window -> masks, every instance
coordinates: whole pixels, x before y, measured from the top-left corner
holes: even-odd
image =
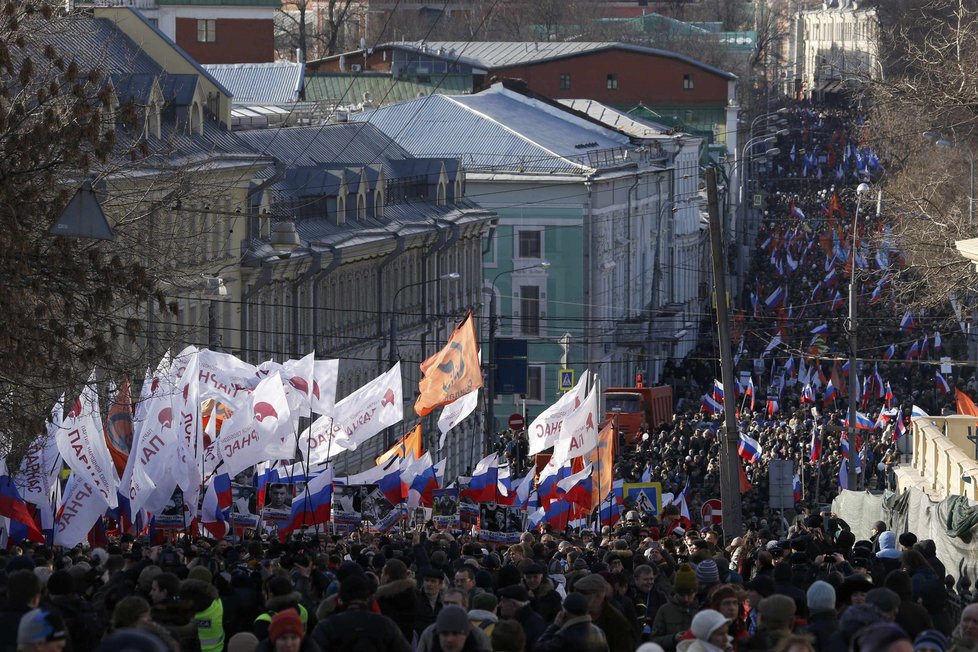
[[[540,293],[540,287],[533,285],[529,286],[520,286],[520,328],[522,335],[539,335],[540,331],[540,305],[539,301]]]
[[[691,90],[694,88],[694,84],[693,79],[691,74],[683,74],[683,89],[687,90]]]
[[[559,88],[562,90],[567,90],[571,88],[571,75],[568,73],[561,73],[559,77]]]
[[[542,232],[537,230],[522,230],[518,232],[518,258],[541,258],[542,254]]]
[[[618,87],[618,78],[616,74],[609,73],[607,76],[607,89],[612,90],[616,90]]]
[[[216,19],[197,19],[197,42],[202,43],[211,43],[216,42]]]
[[[357,196],[357,217],[358,221],[362,221],[366,219],[366,197],[364,193],[359,193]]]
[[[382,190],[378,188],[375,192],[374,199],[374,218],[379,219],[383,217],[384,205],[384,194]]]
[[[526,401],[543,401],[543,367],[531,365],[527,367],[527,386]]]

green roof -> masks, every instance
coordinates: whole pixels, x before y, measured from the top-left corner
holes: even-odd
[[[282,0],[157,0],[157,5],[176,6],[252,6],[273,7],[278,8],[282,6]]]
[[[427,77],[428,81],[420,81],[414,76],[397,79],[386,73],[359,73],[355,74],[337,73],[335,74],[308,74],[305,79],[305,100],[310,101],[331,101],[341,104],[359,103],[363,100],[365,91],[370,93],[371,99],[376,105],[384,105],[416,98],[421,94],[426,95],[439,94],[454,95],[472,93],[472,76],[457,74]]]

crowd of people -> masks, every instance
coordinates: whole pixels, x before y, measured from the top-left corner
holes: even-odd
[[[718,427],[721,416],[701,409],[700,397],[710,393],[719,371],[712,337],[680,364],[668,363],[660,382],[674,386],[678,409],[671,423],[649,424],[637,446],[619,449],[614,477],[628,481],[653,480],[675,496],[689,486],[686,501],[693,521],[678,519],[674,504],[653,515],[624,506],[621,521],[595,531],[585,528],[524,532],[516,545],[481,543],[474,531],[439,530],[433,525],[380,535],[302,532],[286,543],[266,538],[219,540],[181,538],[172,545],[151,546],[124,534],[103,548],[58,550],[28,543],[0,555],[0,652],[78,651],[291,652],[714,652],[855,650],[859,652],[978,650],[978,607],[966,578],[955,582],[931,542],[876,522],[867,538],[825,508],[840,489],[844,456],[840,426],[845,415],[847,386],[841,362],[848,357],[836,283],[854,266],[860,283],[860,405],[868,415],[900,408],[849,443],[861,488],[888,487],[900,458],[898,421],[916,405],[938,414],[954,400],[933,384],[939,355],[961,358],[961,340],[950,331],[941,339],[926,315],[907,329],[886,290],[888,266],[900,262],[888,243],[886,212],[860,214],[857,253],[845,256],[856,198],[849,186],[877,175],[880,164],[861,138],[851,112],[801,105],[786,114],[791,133],[758,181],[765,203],[749,277],[758,281],[744,290],[744,309],[734,321],[739,377],[749,376],[753,392],[737,396],[739,427],[761,446],[760,458],[745,467],[745,536],[724,540],[722,530],[695,526],[701,503],[720,496]],[[793,510],[772,512],[768,499],[768,465],[776,459],[793,461],[803,488]],[[518,468],[532,468],[519,434],[499,441],[499,452]],[[974,382],[958,367],[947,380],[974,394]],[[828,395],[829,378],[839,395]]]
[[[31,543],[0,555],[3,606],[0,610],[0,651],[222,652],[342,650],[352,652],[654,652],[780,651],[935,652],[978,650],[978,607],[966,582],[954,583],[930,541],[918,541],[912,533],[897,534],[878,521],[867,539],[859,540],[847,523],[831,515],[800,515],[780,537],[765,527],[723,545],[718,530],[669,528],[656,517],[631,511],[614,528],[524,532],[519,543],[493,546],[480,543],[471,534],[436,530],[433,526],[382,535],[305,533],[290,540],[184,540],[177,545],[149,546],[126,534],[105,548],[58,551]]]

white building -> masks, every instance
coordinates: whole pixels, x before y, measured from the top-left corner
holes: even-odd
[[[789,75],[789,94],[793,95],[797,92],[806,97],[838,91],[842,82],[852,78],[876,78],[880,75],[879,50],[879,21],[875,7],[860,7],[858,0],[831,0],[818,9],[799,12],[794,18],[790,36]]]

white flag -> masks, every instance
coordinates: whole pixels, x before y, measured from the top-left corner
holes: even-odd
[[[203,454],[203,434],[200,427],[200,401],[198,388],[199,354],[195,352],[187,356],[181,356],[174,360],[173,368],[179,379],[177,386],[178,391],[172,395],[172,410],[177,416],[177,453],[178,465],[172,471],[177,474],[177,483],[183,491],[185,506],[184,514],[190,518],[196,514],[201,482],[201,458]]]
[[[762,353],[762,358],[764,357],[778,347],[782,342],[780,334],[776,334],[771,340],[768,344],[765,349]]]
[[[17,487],[23,500],[42,508],[42,513],[50,511],[52,489],[60,473],[62,463],[57,441],[57,433],[63,423],[63,397],[53,406],[50,418],[46,424],[46,436],[37,439],[29,449],[22,460],[19,473],[15,481]]]
[[[54,531],[54,544],[70,548],[87,540],[87,536],[92,527],[105,511],[108,505],[99,492],[80,473],[72,473],[64,490],[62,502],[59,508]]]
[[[290,359],[281,364],[273,361],[267,361],[258,366],[259,378],[265,379],[274,373],[280,374],[285,394],[287,398],[290,411],[295,418],[306,417],[310,416],[312,390],[314,383],[314,353],[311,353],[299,360]]]
[[[560,431],[559,437],[554,446],[553,460],[556,465],[563,465],[571,459],[588,453],[597,447],[599,421],[596,386],[588,394],[579,407],[571,412],[565,419]]]
[[[157,484],[168,485],[176,482],[173,464],[177,457],[177,432],[174,426],[172,399],[175,390],[170,374],[171,363],[169,356],[165,356],[154,374],[146,379],[141,390],[141,397],[135,412],[133,428],[133,447],[129,455],[133,466],[128,483],[122,483],[123,491],[128,491],[131,509],[134,514],[144,507],[149,510],[148,500],[156,492]],[[162,507],[169,500],[173,487],[166,491],[164,486]]]
[[[310,462],[315,463],[330,459],[344,450],[354,450],[357,446],[386,428],[400,422],[403,418],[403,397],[400,361],[387,371],[336,404],[332,415],[324,415],[315,421],[299,438],[299,450],[309,453]]]
[[[294,458],[295,444],[291,415],[281,376],[276,372],[261,381],[251,396],[250,405],[237,411],[223,423],[217,443],[225,465],[223,471],[232,477],[249,467],[263,461]]]
[[[478,402],[478,390],[475,390],[462,396],[444,407],[438,420],[437,424],[441,434],[439,442],[439,450],[444,447],[446,437],[448,432],[454,428],[462,421],[466,418],[476,409]]]
[[[566,417],[580,405],[587,392],[587,387],[589,383],[589,372],[585,370],[576,386],[559,399],[556,403],[545,410],[532,422],[527,430],[527,435],[529,439],[529,455],[535,455],[556,444]]]
[[[339,361],[335,360],[314,360],[314,382],[311,388],[311,407],[313,412],[319,414],[330,414],[334,411]]]
[[[236,410],[246,406],[250,393],[260,380],[258,368],[230,354],[204,349],[196,354],[199,378],[198,396],[201,401],[211,397]],[[188,346],[175,360],[175,364],[192,352]]]
[[[114,467],[105,439],[95,385],[95,375],[94,370],[71,411],[69,411],[56,435],[57,447],[62,457],[75,473],[84,477],[102,497],[111,509],[117,505],[116,489],[118,482]]]

